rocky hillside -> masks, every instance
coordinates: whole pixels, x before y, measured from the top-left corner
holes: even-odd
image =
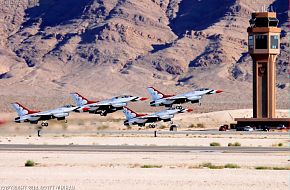
[[[69,101],[68,92],[77,91],[90,97],[101,98],[125,93],[145,95],[145,87],[153,85],[168,93],[183,92],[192,88],[205,87],[220,88],[226,91],[223,95],[205,98],[203,107],[197,109],[203,111],[251,107],[251,59],[247,53],[247,34],[246,30],[251,12],[261,10],[262,6],[266,5],[277,11],[282,30],[281,47],[281,54],[277,60],[278,84],[278,108],[288,108],[288,98],[289,82],[287,77],[288,73],[289,47],[288,0],[253,0],[108,0],[13,0],[9,1],[1,1],[0,16],[0,83],[1,111],[10,110],[7,103],[17,100],[38,108],[46,108],[55,106]]]

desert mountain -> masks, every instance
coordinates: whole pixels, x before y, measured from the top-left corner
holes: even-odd
[[[269,7],[277,12],[280,21],[279,25],[282,29],[281,40],[281,52],[277,61],[277,76],[278,108],[289,108],[288,98],[289,82],[287,70],[289,57],[289,49],[288,0],[282,0],[134,0],[28,0],[16,1],[1,1],[2,5],[0,9],[0,94],[2,111],[10,111],[9,103],[16,100],[40,109],[57,106],[70,101],[68,92],[77,91],[91,98],[103,98],[121,94],[132,94],[148,96],[145,89],[148,86],[155,86],[166,93],[182,92],[195,88],[206,87],[224,89],[224,94],[205,98],[204,106],[196,107],[199,111],[203,111],[240,108],[251,108],[252,88],[251,84],[252,78],[251,71],[252,61],[247,52],[247,33],[248,21],[252,12],[262,10],[262,7]]]

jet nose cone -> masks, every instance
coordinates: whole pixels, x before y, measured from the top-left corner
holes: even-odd
[[[220,90],[216,90],[216,93],[222,93],[224,91]]]
[[[0,119],[0,125],[2,125],[6,123],[6,121]],[[15,118],[15,120],[16,120],[16,119]]]
[[[139,97],[139,100],[142,101],[148,100],[148,98],[143,97]]]
[[[89,108],[87,107],[85,107],[81,109],[85,112],[89,111]]]
[[[186,112],[192,112],[194,110],[190,108],[186,110],[188,111]]]

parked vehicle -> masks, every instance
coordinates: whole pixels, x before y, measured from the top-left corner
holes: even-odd
[[[278,126],[277,129],[279,130],[283,130],[288,129],[282,124]]]
[[[245,126],[244,129],[244,131],[253,131],[254,129],[253,128],[249,126]]]
[[[226,131],[226,128],[224,126],[220,126],[219,131]]]
[[[236,131],[254,131],[254,129],[250,126],[243,126],[242,127],[238,127],[237,126]]]
[[[220,126],[219,131],[225,131],[229,130],[229,126],[226,124],[222,126]]]

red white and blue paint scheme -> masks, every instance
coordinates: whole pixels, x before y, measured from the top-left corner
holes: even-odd
[[[54,109],[49,110],[45,111],[32,111],[26,108],[19,103],[15,102],[16,103],[12,103],[12,106],[15,110],[17,112],[18,116],[15,120],[16,123],[28,122],[32,124],[36,124],[40,121],[43,121],[41,125],[44,126],[48,126],[47,120],[55,119],[60,120],[65,120],[68,115],[69,117],[69,113],[77,109],[79,107],[68,105]]]
[[[78,93],[71,93],[71,95],[74,101],[79,107],[80,108],[75,111],[80,112],[87,112],[95,114],[100,114],[101,116],[105,116],[109,113],[112,113],[123,109],[124,105],[125,107],[130,102],[143,101],[149,99],[147,98],[141,97],[128,95],[120,96],[113,97],[113,98],[100,101],[93,101],[89,100],[83,96]]]
[[[171,107],[175,104],[181,104],[189,102],[194,103],[199,103],[200,105],[200,102],[203,96],[206,95],[215,94],[223,92],[222,90],[216,90],[205,88],[200,89],[176,95],[168,95],[164,94],[158,90],[153,87],[148,87],[147,90],[149,93],[151,97],[150,107],[151,106],[160,106]]]
[[[176,108],[169,108],[165,110],[164,110],[149,114],[139,114],[127,107],[124,107],[123,111],[125,115],[126,119],[124,122],[124,125],[128,126],[132,125],[145,126],[146,123],[150,123],[149,127],[151,128],[155,128],[156,124],[155,126],[154,123],[160,121],[167,122],[171,121],[171,120],[176,114],[189,112],[193,111],[192,109]]]

